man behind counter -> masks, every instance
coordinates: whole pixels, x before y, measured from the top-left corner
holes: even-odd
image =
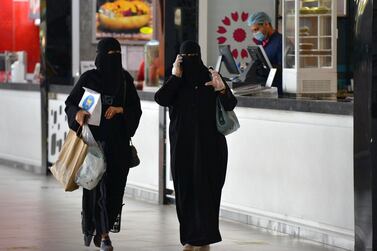
[[[282,95],[282,35],[276,30],[272,28],[271,22],[271,18],[264,12],[258,12],[251,15],[248,21],[248,24],[251,28],[253,35],[255,44],[263,46],[266,53],[271,63],[273,68],[277,68],[277,72],[275,78],[272,85],[278,88],[278,93]],[[254,81],[249,78],[253,78],[252,74],[248,73],[247,80]],[[264,75],[268,75],[268,73],[261,73],[256,69],[257,74]]]

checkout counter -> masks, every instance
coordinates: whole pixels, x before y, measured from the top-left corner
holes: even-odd
[[[23,50],[18,52],[6,52],[0,54],[0,113],[2,117],[0,124],[0,163],[15,166],[20,166],[37,173],[45,173],[42,169],[42,140],[41,97],[41,89],[34,74],[26,74],[27,56]]]
[[[240,129],[227,137],[229,157],[227,175],[221,203],[221,213],[223,217],[260,227],[316,241],[353,251],[354,239],[353,161],[353,102],[345,100],[324,100],[272,95],[265,97],[252,93],[251,96],[237,96],[238,104],[235,110],[240,123]]]

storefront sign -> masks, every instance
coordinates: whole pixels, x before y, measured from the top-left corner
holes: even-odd
[[[95,23],[95,40],[97,41],[102,38],[107,37],[113,37],[117,39],[122,43],[141,44],[152,39],[153,29],[153,0],[118,0],[114,1],[106,0],[96,0],[95,13],[95,19],[93,23]]]

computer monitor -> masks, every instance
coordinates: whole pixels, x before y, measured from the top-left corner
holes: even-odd
[[[256,46],[248,46],[247,49],[253,61],[258,61],[264,66],[262,67],[269,70],[273,67],[272,66],[262,45],[258,45]]]
[[[219,72],[220,72],[222,63],[223,61],[229,73],[234,75],[238,75],[241,73],[240,72],[234,59],[230,49],[230,45],[219,45],[219,54],[220,54],[217,62],[215,70]]]

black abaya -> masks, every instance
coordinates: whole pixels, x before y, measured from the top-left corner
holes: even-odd
[[[218,95],[226,111],[233,110],[236,105],[237,101],[228,87],[223,95],[214,91],[213,87],[204,85],[209,75],[209,71],[202,71],[196,74],[196,81],[191,78],[171,76],[155,95],[156,102],[163,106],[169,107],[170,123],[169,133],[171,148],[171,167],[175,192],[177,213],[180,224],[180,238],[183,245],[188,244],[199,246],[215,243],[221,241],[221,236],[219,230],[219,212],[222,186],[224,185],[227,165],[227,145],[225,137],[217,131],[215,114],[216,110],[216,99]]]
[[[120,83],[118,83],[119,89],[113,91],[112,95],[106,95],[106,101],[111,100],[111,104],[104,102],[104,94],[110,93],[105,87],[103,77],[99,70],[90,70],[82,75],[69,96],[66,101],[66,112],[70,128],[76,131],[79,126],[75,119],[76,114],[80,109],[78,106],[84,92],[83,86],[89,88],[102,94],[102,112],[100,126],[89,126],[95,139],[103,145],[106,161],[107,169],[103,179],[97,187],[90,191],[84,189],[83,196],[83,206],[82,219],[83,233],[87,235],[92,235],[95,230],[97,234],[105,234],[111,229],[122,206],[124,191],[129,170],[127,165],[129,157],[129,140],[134,135],[139,123],[141,112],[140,100],[134,86],[133,79],[127,71],[123,71],[123,76]],[[123,107],[125,113],[116,115],[111,119],[107,119],[103,116],[110,105]],[[124,79],[126,83],[126,96],[124,97]],[[104,199],[104,203],[100,202]]]

